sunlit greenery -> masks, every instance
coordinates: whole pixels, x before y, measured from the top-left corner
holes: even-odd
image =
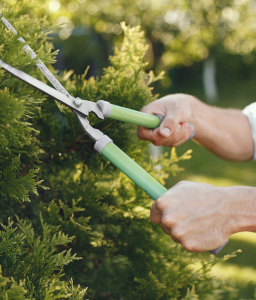
[[[151,64],[156,64],[159,69],[176,65],[191,65],[192,61],[197,61],[205,59],[213,48],[220,44],[229,52],[243,55],[251,53],[256,48],[255,31],[255,24],[256,10],[255,1],[251,0],[193,0],[189,1],[185,0],[146,0],[132,1],[118,0],[113,1],[105,0],[79,0],[75,1],[61,0],[47,0],[47,6],[46,13],[51,14],[57,20],[57,24],[68,22],[59,32],[60,36],[64,39],[68,38],[76,26],[81,26],[91,27],[106,39],[111,39],[115,36],[119,36],[122,32],[120,22],[124,21],[132,26],[137,25],[141,25],[142,29],[146,31],[146,35],[151,46],[152,50],[147,59],[152,60],[157,59]]]

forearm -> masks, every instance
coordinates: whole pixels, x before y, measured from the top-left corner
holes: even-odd
[[[241,111],[232,109],[224,109],[212,107],[205,104],[195,98],[191,97],[190,99],[191,117],[189,121],[195,128],[195,134],[194,139],[203,146],[215,154],[225,159],[235,161],[241,161],[252,160],[254,148],[251,131],[248,119]]]
[[[247,187],[236,186],[232,187],[222,188],[225,190],[227,202],[226,200],[223,204],[223,212],[226,216],[227,220],[229,220],[228,225],[232,234],[238,232],[247,231],[256,232],[256,188],[252,187]]]
[[[244,161],[253,159],[254,149],[251,127],[247,118],[241,111],[237,110],[216,108],[205,104],[192,96],[184,94],[176,94],[166,96],[151,103],[142,109],[144,113],[165,115],[165,117],[159,128],[152,130],[142,127],[138,127],[138,134],[139,138],[150,141],[156,145],[175,147],[183,143],[189,139],[193,130],[189,123],[195,127],[195,133],[194,140],[215,154],[225,159],[235,161]]]

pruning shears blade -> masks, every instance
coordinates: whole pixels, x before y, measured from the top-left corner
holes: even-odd
[[[72,111],[77,112],[81,114],[85,117],[87,117],[91,111],[100,119],[104,119],[103,113],[99,106],[95,103],[87,100],[81,100],[80,98],[68,97],[55,89],[51,87],[31,76],[27,74],[22,71],[15,68],[1,60],[0,61],[0,66],[4,69],[9,73],[26,83],[35,88],[52,97],[56,100],[69,107]]]

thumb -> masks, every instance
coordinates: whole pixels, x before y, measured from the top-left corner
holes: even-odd
[[[167,112],[167,113],[164,118],[159,127],[159,134],[164,137],[169,137],[173,132],[176,128],[178,126],[180,126],[180,124],[179,124],[181,120],[179,120],[179,117],[176,113],[176,115],[172,112]]]

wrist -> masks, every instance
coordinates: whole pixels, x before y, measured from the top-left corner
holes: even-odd
[[[228,207],[225,209],[228,213],[228,226],[230,229],[231,234],[238,232],[247,231],[256,232],[256,188],[252,187],[246,187],[237,186],[225,188],[227,193],[227,199]]]
[[[205,113],[205,107],[203,106],[207,106],[205,104],[195,97],[194,96],[190,96],[188,97],[189,107],[191,114],[189,121],[189,123],[193,124],[193,125],[198,127],[198,125],[200,125],[202,117]]]

